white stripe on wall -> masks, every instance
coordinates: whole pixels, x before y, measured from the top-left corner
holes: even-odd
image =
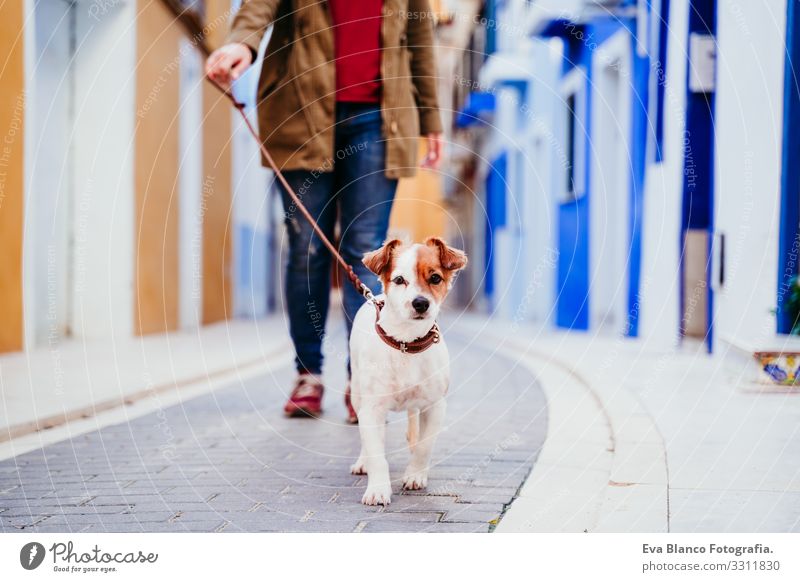
[[[179,136],[180,159],[179,182],[179,303],[180,325],[183,329],[198,327],[202,321],[202,230],[204,208],[202,201],[203,184],[202,133],[203,110],[201,69],[202,65],[199,53],[189,40],[182,38],[180,48],[180,91]]]

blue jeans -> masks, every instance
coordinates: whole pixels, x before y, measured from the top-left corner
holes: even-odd
[[[284,176],[329,239],[333,241],[337,215],[340,226],[339,252],[363,282],[375,292],[379,291],[379,280],[362,263],[363,254],[380,247],[386,238],[391,210],[398,180],[385,178],[385,149],[379,104],[338,103],[336,111],[335,146],[331,167],[321,168],[317,171],[295,170],[284,172]],[[281,185],[289,243],[288,262],[286,266],[285,288],[291,338],[295,348],[297,370],[320,374],[322,366],[322,347],[328,310],[331,284],[331,255]],[[364,300],[347,279],[343,279],[343,300],[348,340],[354,317]]]

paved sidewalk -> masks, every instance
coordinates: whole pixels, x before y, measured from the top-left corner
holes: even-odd
[[[263,373],[173,406],[0,462],[0,530],[14,531],[490,531],[502,516],[497,531],[783,532],[800,530],[800,392],[752,384],[745,365],[721,352],[712,357],[698,351],[652,348],[632,340],[513,327],[472,314],[443,322],[453,361],[453,388],[449,399],[448,424],[437,445],[428,491],[400,494],[398,481],[407,458],[404,415],[393,416],[389,428],[389,451],[395,494],[390,508],[366,508],[359,503],[366,481],[347,472],[359,449],[357,428],[343,424],[343,338],[334,334],[328,350],[326,413],[321,420],[287,420],[279,413],[293,374],[285,364],[274,365],[275,375]],[[121,409],[135,415],[135,406]]]
[[[341,331],[330,341],[325,416],[320,420],[282,418],[281,407],[293,374],[290,369],[238,383],[163,410],[0,462],[0,529],[5,532],[113,531],[117,532],[216,531],[489,531],[516,495],[543,444],[547,426],[546,399],[531,372],[456,333],[446,334],[454,363],[446,430],[438,441],[428,491],[400,494],[399,480],[407,457],[404,414],[390,417],[388,447],[395,494],[389,508],[371,508],[360,505],[366,477],[350,476],[348,469],[359,451],[358,428],[344,424],[343,372],[335,360],[342,355],[344,343]]]
[[[103,341],[66,340],[28,351],[0,355],[0,443],[38,430],[50,428],[107,410],[188,384],[217,377],[232,371],[260,365],[274,354],[285,350],[289,344],[286,334],[275,334],[274,329],[285,327],[284,316],[275,315],[259,320],[233,320],[205,326],[195,330]]]
[[[722,343],[712,357],[702,349],[649,346],[638,340],[589,334],[547,331],[529,326],[516,327],[465,314],[461,325],[507,356],[537,372],[548,398],[548,436],[532,473],[497,531],[800,532],[800,390],[755,383],[757,367],[753,361]]]

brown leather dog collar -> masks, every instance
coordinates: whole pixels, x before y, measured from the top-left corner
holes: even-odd
[[[375,328],[378,335],[387,345],[403,353],[414,354],[420,353],[426,350],[441,340],[440,331],[436,322],[435,322],[430,330],[423,336],[408,342],[402,342],[388,335],[384,329],[378,323],[380,312],[384,304],[382,301],[375,301],[376,313],[376,317]]]

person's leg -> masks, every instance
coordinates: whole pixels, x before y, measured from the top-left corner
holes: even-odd
[[[330,285],[330,253],[291,199],[283,186],[278,182],[282,194],[289,245],[285,276],[285,293],[291,338],[295,347],[297,371],[320,375],[322,367],[322,344],[329,303]],[[316,178],[310,171],[284,171],[284,176],[304,205],[328,237],[332,238],[337,209],[333,200],[333,173],[316,173]]]
[[[336,188],[339,201],[341,234],[340,251],[345,261],[352,266],[359,278],[377,294],[380,290],[379,279],[363,265],[362,260],[364,254],[380,247],[386,238],[391,210],[397,186],[397,180],[388,178],[384,175],[386,147],[382,133],[380,109],[377,104],[373,106],[362,105],[343,107],[337,116],[337,131]],[[343,302],[349,339],[354,316],[365,300],[349,283],[344,283]]]

